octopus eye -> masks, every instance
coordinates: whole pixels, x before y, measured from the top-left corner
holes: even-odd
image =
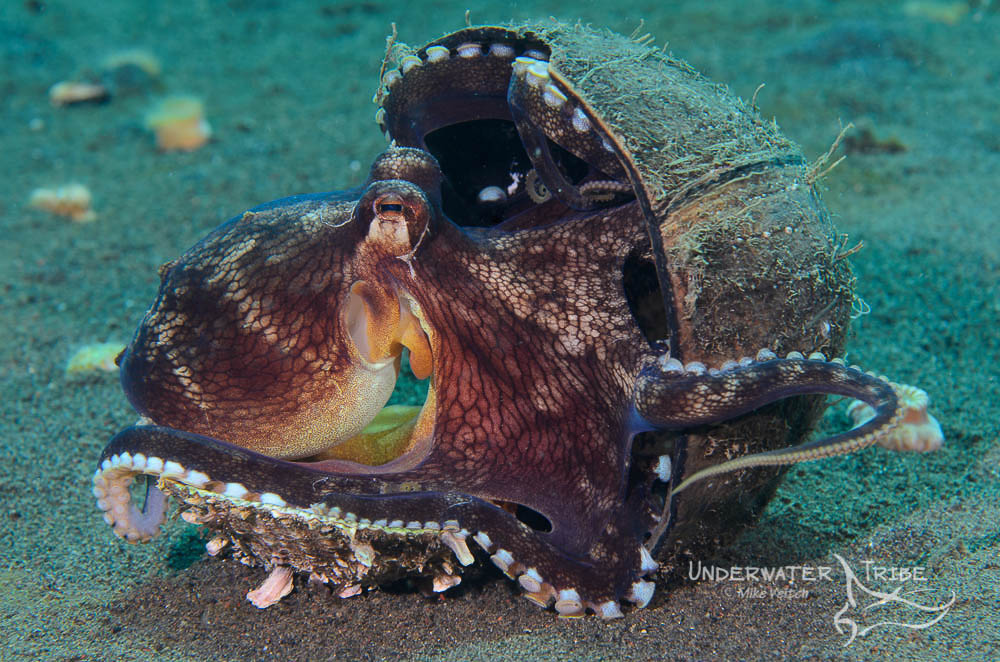
[[[404,220],[404,203],[402,199],[392,193],[379,198],[374,205],[376,214],[381,218],[385,220]]]
[[[409,253],[415,249],[426,229],[430,214],[429,204],[425,196],[413,184],[397,180],[387,182],[376,182],[365,196],[370,203],[362,202],[361,210],[371,210],[368,214],[362,213],[362,219],[368,218],[368,238],[392,254],[401,255]]]

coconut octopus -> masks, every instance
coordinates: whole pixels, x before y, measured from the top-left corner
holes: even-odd
[[[771,122],[681,61],[639,40],[555,22],[515,27],[469,27],[414,50],[392,43],[381,76],[376,119],[391,142],[360,189],[285,198],[252,209],[224,224],[162,269],[160,292],[119,361],[123,388],[141,420],[112,438],[100,458],[93,489],[108,525],[130,543],[156,536],[171,498],[179,502],[183,518],[215,532],[207,548],[268,569],[271,576],[247,597],[263,608],[291,591],[294,572],[328,584],[343,598],[402,576],[421,576],[438,592],[459,583],[464,568],[485,557],[520,584],[527,598],[564,616],[621,617],[623,604],[645,607],[654,593],[653,574],[698,547],[721,544],[765,506],[787,464],[860,450],[898,429],[906,408],[894,383],[839,361],[851,313],[854,279],[814,185],[817,172]],[[857,399],[869,406],[866,423],[828,438],[806,440],[823,408],[822,393]],[[405,360],[426,394],[421,405],[387,405]]]

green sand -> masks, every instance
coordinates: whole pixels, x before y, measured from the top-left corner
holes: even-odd
[[[67,378],[64,362],[82,343],[126,341],[156,292],[158,268],[218,223],[256,204],[286,195],[356,186],[384,143],[373,121],[372,95],[390,21],[397,21],[402,40],[416,44],[462,25],[465,3],[274,3],[240,0],[227,3],[139,3],[9,2],[0,7],[0,80],[4,101],[0,187],[0,368],[3,406],[0,476],[0,660],[583,659],[1000,659],[1000,447],[997,432],[1000,415],[1000,229],[1000,114],[997,103],[1000,10],[970,8],[954,25],[904,11],[904,2],[766,2],[592,3],[482,2],[472,7],[472,20],[486,22],[554,15],[630,33],[638,24],[704,73],[748,99],[764,81],[756,103],[814,158],[825,151],[844,122],[860,126],[848,157],[823,183],[839,230],[866,245],[853,259],[862,296],[872,311],[855,322],[849,359],[927,390],[946,437],[945,449],[930,455],[901,455],[879,449],[793,470],[758,526],[705,562],[723,566],[835,565],[834,552],[856,563],[925,567],[929,602],[954,590],[957,602],[942,621],[924,630],[880,627],[846,647],[832,620],[846,599],[842,582],[817,582],[804,598],[740,597],[720,582],[662,581],[651,605],[612,623],[560,620],[516,596],[513,584],[489,569],[438,602],[400,588],[343,600],[303,586],[268,611],[255,610],[243,595],[263,579],[262,571],[205,558],[195,529],[176,520],[150,545],[125,546],[102,522],[89,490],[96,459],[110,436],[135,419],[112,373]],[[104,53],[132,46],[148,47],[163,60],[162,79],[102,104],[53,109],[46,96],[52,83],[95,69]],[[153,96],[185,92],[204,97],[214,141],[193,153],[158,154],[141,121]],[[26,207],[32,188],[80,181],[92,189],[97,221],[81,226]]]

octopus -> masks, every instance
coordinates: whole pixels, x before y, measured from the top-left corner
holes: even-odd
[[[393,42],[383,67],[376,120],[391,142],[358,189],[289,197],[255,207],[222,225],[160,271],[160,292],[119,360],[122,385],[140,420],[107,443],[94,476],[94,496],[115,534],[132,543],[155,538],[173,499],[185,520],[212,531],[206,550],[267,569],[269,577],[247,597],[261,608],[279,601],[300,574],[346,598],[400,577],[414,577],[440,592],[460,583],[464,568],[488,560],[518,584],[526,598],[561,615],[615,618],[651,602],[657,573],[669,572],[686,551],[722,543],[762,511],[788,464],[862,450],[897,430],[905,414],[898,385],[834,357],[842,352],[853,299],[853,278],[814,185],[818,169],[754,109],[647,42],[576,26],[551,23],[511,27],[469,27],[414,50]],[[858,427],[819,440],[808,437],[830,394],[862,401],[869,409]],[[405,380],[421,389],[416,403],[386,405]]]

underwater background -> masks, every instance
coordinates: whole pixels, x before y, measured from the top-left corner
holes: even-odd
[[[1000,228],[1000,6],[987,0],[869,2],[861,0],[538,2],[279,2],[272,0],[117,2],[13,1],[0,2],[0,376],[0,660],[315,660],[324,659],[521,660],[781,659],[1000,660]],[[948,614],[927,629],[880,626],[849,643],[832,621],[846,599],[843,581],[799,585],[807,594],[741,594],[721,581],[662,580],[651,605],[616,621],[562,620],[518,597],[514,584],[490,569],[438,601],[401,587],[345,600],[302,586],[268,610],[257,610],[243,598],[265,572],[205,557],[203,540],[192,526],[174,519],[150,545],[129,546],[115,537],[94,505],[90,482],[100,451],[113,434],[136,419],[113,373],[100,364],[129,338],[158,289],[157,269],[218,224],[252,206],[290,194],[356,187],[385,143],[373,119],[372,99],[391,22],[404,42],[417,45],[464,26],[466,8],[475,25],[545,17],[651,35],[701,72],[755,103],[814,159],[824,153],[847,122],[856,125],[836,154],[848,157],[820,183],[839,231],[865,246],[852,257],[865,312],[854,321],[848,360],[927,390],[946,439],[942,451],[905,455],[874,447],[854,456],[794,467],[761,520],[734,544],[701,561],[718,567],[837,566],[834,553],[864,567],[922,568],[926,604],[956,597]],[[826,425],[845,425],[843,407],[833,408]]]

